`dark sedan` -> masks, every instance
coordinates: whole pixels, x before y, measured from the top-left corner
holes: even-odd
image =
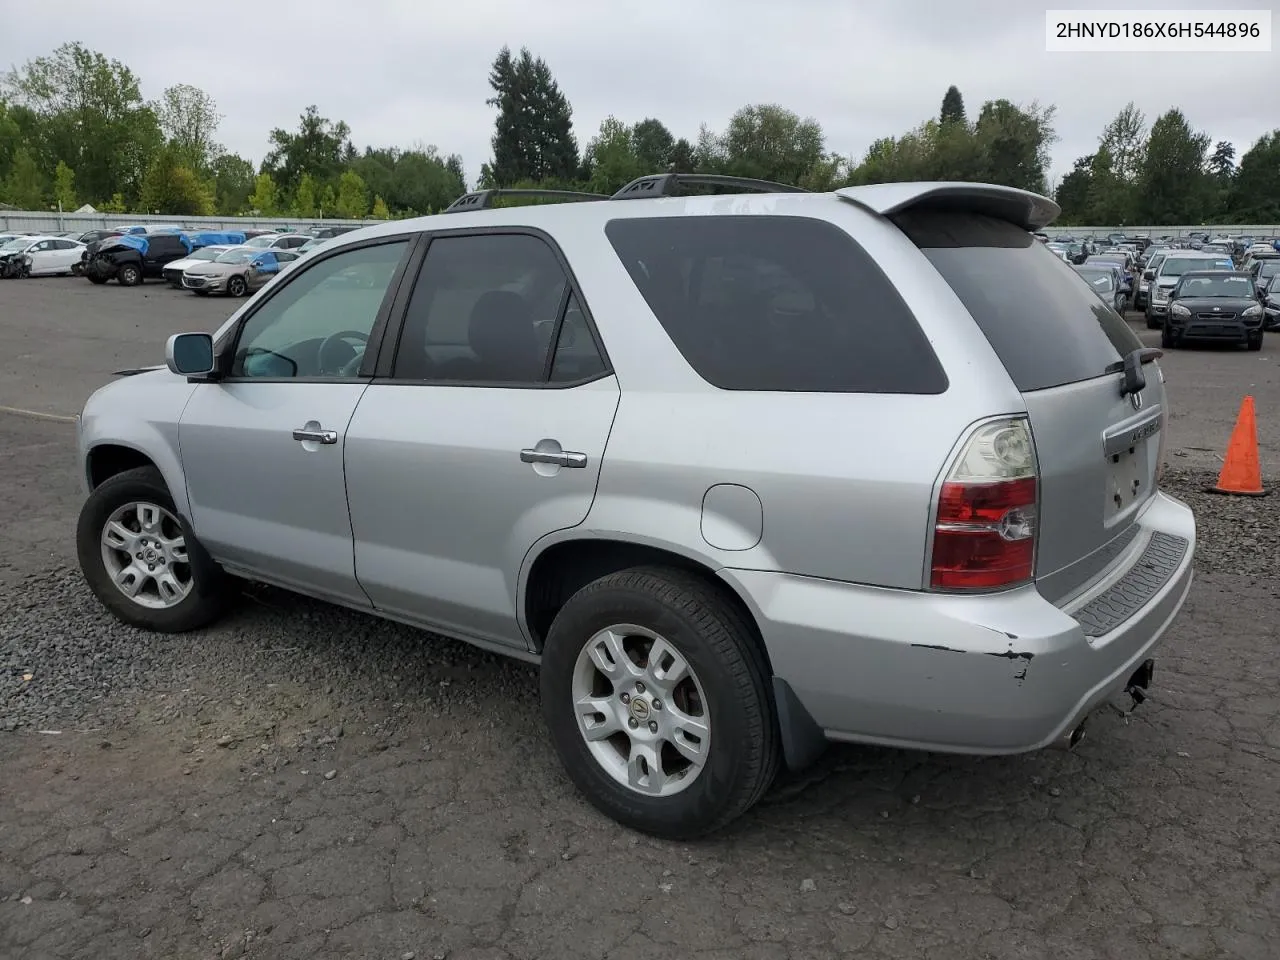
[[[1183,274],[1171,293],[1168,314],[1164,321],[1161,344],[1166,349],[1177,347],[1187,340],[1211,340],[1243,343],[1251,350],[1260,350],[1262,345],[1264,313],[1251,276],[1243,271],[1197,271]]]
[[[1264,329],[1271,331],[1280,331],[1280,274],[1272,277],[1263,295],[1264,319]]]

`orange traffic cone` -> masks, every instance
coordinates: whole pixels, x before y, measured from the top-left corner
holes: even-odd
[[[1262,485],[1258,444],[1257,440],[1254,401],[1252,396],[1245,396],[1228,444],[1225,460],[1216,485],[1207,489],[1209,493],[1264,497],[1268,492]]]

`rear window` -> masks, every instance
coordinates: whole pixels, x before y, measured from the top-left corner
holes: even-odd
[[[949,383],[930,345],[904,301],[871,258],[847,233],[826,221],[773,215],[616,219],[606,225],[607,238],[670,339],[694,370],[712,385],[725,390],[905,394],[939,394]],[[1046,250],[1042,255],[1063,263]]]
[[[1234,266],[1231,261],[1226,259],[1218,260],[1207,258],[1193,258],[1169,256],[1160,267],[1160,277],[1177,277],[1190,271],[1207,270],[1233,270]]]
[[[1099,299],[1070,266],[1040,247],[1031,234],[1009,223],[984,216],[913,209],[897,216],[894,221],[918,246],[964,304],[992,346],[1020,392],[1034,391],[1102,376],[1107,367],[1142,345],[1137,336],[1111,307]]]

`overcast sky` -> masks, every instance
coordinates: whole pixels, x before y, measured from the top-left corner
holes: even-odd
[[[295,128],[302,109],[314,102],[323,116],[348,122],[356,146],[433,143],[444,153],[461,153],[471,181],[489,155],[494,110],[486,105],[488,68],[501,45],[526,46],[546,60],[573,107],[576,134],[583,147],[610,112],[628,123],[653,115],[693,141],[702,122],[720,130],[738,106],[771,101],[821,121],[830,150],[860,156],[877,137],[898,134],[936,114],[948,84],[958,84],[972,118],[987,98],[1057,105],[1053,174],[1059,177],[1076,157],[1093,151],[1100,129],[1131,98],[1153,119],[1174,104],[1182,108],[1195,128],[1237,145],[1237,157],[1280,120],[1275,94],[1280,52],[1244,54],[1046,54],[1044,8],[1273,9],[1277,0],[1166,0],[1162,3],[993,0],[655,0],[621,6],[604,0],[558,0],[546,5],[508,0],[290,0],[185,4],[168,0],[130,0],[126,15],[105,10],[101,1],[59,0],[44,12],[5,17],[0,37],[0,65],[9,68],[75,39],[132,67],[149,99],[174,82],[192,82],[214,95],[224,116],[218,140],[257,163],[262,159],[271,127]]]

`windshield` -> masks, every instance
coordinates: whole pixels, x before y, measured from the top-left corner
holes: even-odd
[[[1229,266],[1224,266],[1222,261],[1216,261],[1207,259],[1168,257],[1160,267],[1160,276],[1165,277],[1178,277],[1185,273],[1195,270],[1231,269]]]
[[[220,263],[234,264],[245,263],[255,255],[254,251],[238,250],[232,250],[224,252],[217,256],[215,262]]]
[[[218,248],[203,248],[194,251],[188,259],[204,261],[211,261],[216,259],[226,251]]]
[[[1174,298],[1237,298],[1254,299],[1254,287],[1248,277],[1236,275],[1218,276],[1193,276],[1184,277],[1178,284],[1174,293]]]
[[[307,241],[298,248],[299,252],[307,252],[313,250],[327,242],[327,240],[322,238],[314,238]]]
[[[263,248],[270,247],[277,237],[275,235],[267,234],[252,238],[246,241],[245,246],[257,248]]]
[[[1080,270],[1078,274],[1098,293],[1113,293],[1115,289],[1115,274],[1109,271],[1093,270]]]

